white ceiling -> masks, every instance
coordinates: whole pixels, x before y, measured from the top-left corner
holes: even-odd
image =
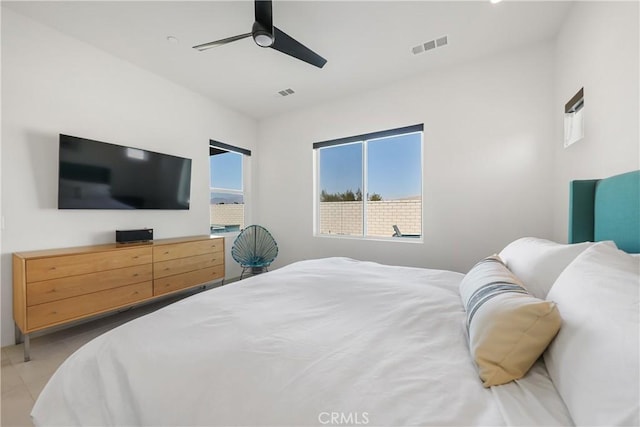
[[[206,96],[225,106],[257,119],[371,89],[418,74],[435,67],[442,67],[553,38],[559,30],[572,2],[560,1],[507,1],[494,5],[487,1],[277,1],[273,3],[274,25],[329,60],[324,68],[319,69],[271,49],[260,48],[249,38],[202,52],[191,49],[194,45],[251,31],[253,20],[253,2],[249,1],[81,1],[1,2],[7,7]],[[417,55],[412,54],[411,47],[444,35],[448,35],[449,45]],[[297,93],[283,98],[276,92],[290,87]],[[168,43],[167,36],[174,36],[180,41],[176,44]]]

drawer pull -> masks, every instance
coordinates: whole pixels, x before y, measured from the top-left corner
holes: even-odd
[[[139,275],[140,274],[137,273],[133,274],[133,277],[138,277]]]
[[[164,254],[167,255],[171,252],[168,251],[165,251]]]

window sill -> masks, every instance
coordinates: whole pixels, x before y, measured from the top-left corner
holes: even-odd
[[[424,240],[423,236],[419,237],[399,237],[365,236],[342,235],[338,234],[322,234],[314,233],[313,237],[318,238],[336,239],[355,240],[369,241],[392,242],[398,243],[419,244],[423,244]]]
[[[214,233],[210,233],[210,236],[213,237],[237,237],[240,233],[240,231],[228,231],[230,232]]]

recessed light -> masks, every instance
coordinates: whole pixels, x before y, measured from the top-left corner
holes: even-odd
[[[503,0],[490,0],[490,3],[493,4],[497,4],[501,2]]]
[[[172,36],[169,36],[165,38],[169,43],[173,44],[177,44],[179,41],[176,37]]]

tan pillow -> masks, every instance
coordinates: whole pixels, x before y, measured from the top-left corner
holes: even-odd
[[[503,384],[523,377],[557,334],[561,324],[561,319],[556,305],[550,301],[541,300],[530,295],[522,283],[504,264],[498,255],[494,255],[479,262],[465,276],[460,285],[460,292],[467,314],[470,350],[478,367],[479,375],[485,387]]]

